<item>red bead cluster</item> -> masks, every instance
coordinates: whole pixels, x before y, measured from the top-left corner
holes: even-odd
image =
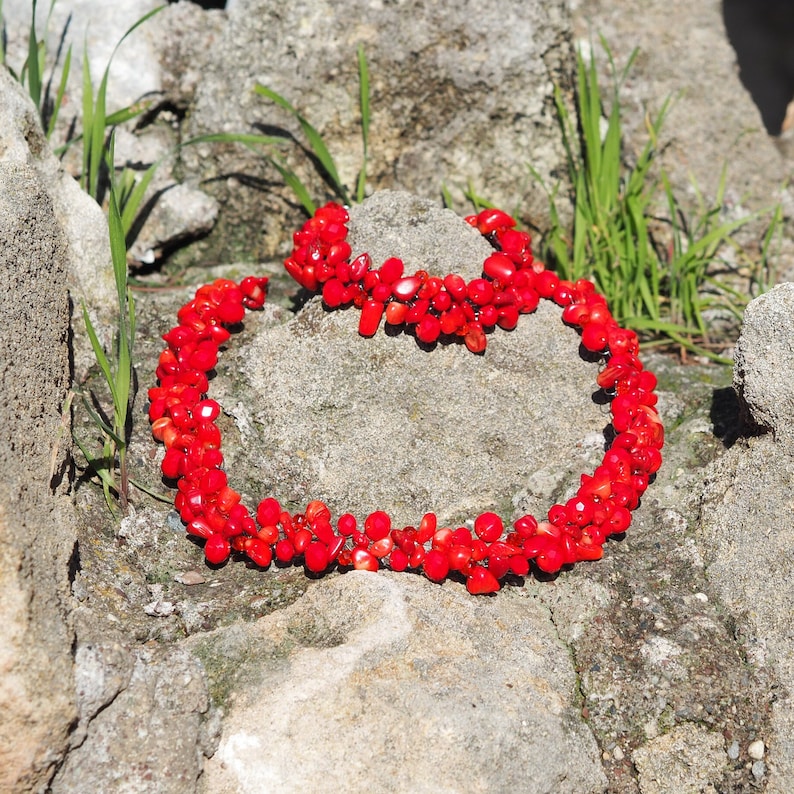
[[[312,292],[321,291],[324,302],[330,309],[352,304],[361,310],[359,334],[371,337],[377,330],[383,317],[389,325],[412,327],[418,340],[427,344],[461,338],[472,352],[482,353],[487,346],[486,331],[497,325],[508,331],[516,327],[520,314],[534,312],[541,297],[551,297],[557,278],[532,257],[529,234],[514,229],[515,221],[499,209],[489,209],[465,219],[499,249],[484,260],[483,275],[468,282],[460,275],[432,276],[422,269],[406,276],[403,261],[390,257],[377,269],[373,269],[370,255],[365,253],[351,260],[352,251],[347,241],[348,212],[337,204],[328,204],[317,211],[294,236],[294,252],[285,262],[286,271],[301,285]]]
[[[161,469],[166,479],[178,481],[175,506],[191,534],[205,539],[205,556],[211,564],[223,563],[235,550],[262,567],[299,560],[314,574],[335,566],[374,571],[385,565],[397,572],[413,568],[437,583],[456,571],[472,594],[496,592],[506,574],[527,575],[531,562],[549,574],[577,561],[600,559],[605,539],[628,529],[633,511],[661,462],[664,431],[656,409],[656,377],[642,367],[636,333],[618,326],[604,300],[589,281],[565,282],[532,258],[528,235],[515,231],[513,219],[496,209],[466,219],[502,249],[484,261],[484,277],[466,283],[460,276],[434,277],[421,272],[403,277],[401,261],[390,258],[376,271],[365,254],[351,261],[344,208],[329,203],[295,235],[295,251],[284,265],[306,288],[320,290],[329,307],[352,303],[362,308],[361,334],[374,334],[384,312],[388,322],[414,324],[418,339],[431,344],[446,334],[463,338],[469,349],[479,353],[485,348],[485,327],[514,328],[519,315],[533,310],[542,296],[563,307],[562,320],[581,329],[582,346],[606,360],[596,382],[611,399],[613,441],[602,462],[592,475],[583,474],[576,496],[549,509],[547,522],[525,515],[516,520],[508,533],[498,515],[485,511],[474,520],[473,527],[439,527],[434,513],[426,513],[416,527],[393,528],[389,515],[379,510],[366,517],[362,527],[351,514],[341,515],[334,523],[328,506],[312,500],[303,513],[290,514],[272,497],[262,500],[253,516],[229,483],[222,467],[221,434],[216,424],[221,408],[207,396],[209,372],[216,366],[219,348],[231,336],[225,326],[239,324],[246,309],[262,308],[268,279],[248,277],[239,284],[223,279],[202,287],[178,313],[179,324],[163,336],[169,347],[161,353],[156,373],[160,385],[149,390],[152,435],[166,447]]]

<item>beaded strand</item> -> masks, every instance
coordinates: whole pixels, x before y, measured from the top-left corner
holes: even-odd
[[[205,539],[204,554],[210,564],[222,564],[235,551],[261,567],[302,561],[307,570],[318,575],[334,566],[373,571],[384,565],[397,572],[412,569],[439,583],[456,571],[472,594],[494,593],[508,574],[526,576],[532,565],[550,574],[579,561],[601,559],[606,538],[626,530],[652,475],[660,468],[664,433],[656,407],[656,377],[640,363],[637,334],[619,326],[591,281],[563,281],[532,256],[530,235],[515,229],[515,220],[500,210],[488,209],[466,218],[496,249],[483,263],[482,276],[466,282],[460,275],[432,276],[422,270],[406,276],[403,261],[391,257],[375,270],[367,253],[353,258],[347,239],[348,211],[332,202],[318,210],[293,237],[293,253],[285,262],[285,270],[306,290],[320,293],[328,309],[353,305],[360,310],[359,334],[373,336],[382,322],[412,331],[423,346],[462,341],[472,353],[484,353],[488,335],[496,326],[509,331],[544,298],[562,307],[562,321],[581,330],[581,345],[606,362],[595,380],[609,398],[613,440],[593,475],[583,474],[576,496],[549,509],[546,521],[524,514],[507,531],[500,516],[487,511],[474,518],[473,528],[439,526],[435,513],[427,512],[415,527],[394,527],[387,512],[373,511],[361,524],[348,512],[333,520],[327,505],[315,499],[302,513],[290,514],[273,496],[263,499],[252,514],[228,482],[221,450],[221,434],[216,422],[222,407],[208,396],[210,374],[217,363],[220,346],[231,338],[227,327],[241,323],[246,311],[264,306],[268,278],[250,276],[237,283],[223,278],[199,288],[194,298],[178,311],[178,324],[162,337],[168,346],[160,355],[156,372],[158,385],[148,391],[153,436],[166,447],[161,467],[165,480],[176,482],[175,506],[189,534]]]

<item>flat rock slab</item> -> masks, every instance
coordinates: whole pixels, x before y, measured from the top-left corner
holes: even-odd
[[[222,359],[212,392],[235,419],[242,443],[227,440],[225,448],[232,483],[244,489],[252,505],[271,494],[298,510],[312,499],[325,499],[335,515],[349,511],[361,519],[374,510],[385,509],[397,524],[415,525],[426,511],[436,511],[441,522],[464,522],[487,510],[496,510],[507,522],[528,511],[543,519],[549,507],[584,471],[589,473],[602,461],[609,410],[595,401],[597,365],[579,356],[579,336],[561,322],[559,308],[544,300],[534,314],[522,317],[514,332],[493,331],[484,355],[473,355],[459,340],[427,349],[408,333],[381,330],[369,340],[357,334],[358,310],[327,311],[316,298],[285,324],[261,328],[247,345],[241,338]],[[372,251],[377,267],[388,254],[405,258],[410,273],[420,266],[442,276],[450,271],[479,276],[483,260],[494,250],[461,219],[431,203],[403,193],[386,193],[357,209],[350,224],[353,252]]]
[[[576,678],[566,646],[559,640],[546,608],[525,591],[514,590],[494,598],[470,598],[458,584],[434,585],[420,578],[388,573],[355,572],[321,581],[293,606],[251,624],[240,624],[192,639],[191,646],[205,661],[209,674],[224,668],[224,686],[232,686],[235,697],[225,705],[224,733],[217,754],[204,766],[203,789],[214,794],[269,791],[486,792],[501,790],[544,792],[594,792],[606,789],[596,744],[575,705]]]
[[[512,586],[493,598],[473,598],[458,581],[439,586],[411,574],[355,573],[317,581],[298,602],[253,624],[238,624],[189,641],[222,691],[235,693],[226,704],[222,744],[204,773],[207,792],[276,790],[461,791],[525,790],[587,792],[606,787],[595,741],[577,706],[576,674],[548,610],[530,591]],[[559,308],[546,301],[511,332],[494,330],[484,355],[474,355],[460,342],[425,348],[410,333],[380,331],[368,340],[357,333],[358,311],[329,311],[315,298],[286,323],[277,324],[278,311],[267,314],[249,344],[236,339],[221,361],[213,392],[234,419],[243,443],[225,440],[231,482],[251,491],[250,505],[270,493],[299,510],[314,497],[326,500],[335,516],[348,510],[361,519],[371,510],[386,509],[398,525],[415,525],[425,511],[435,510],[443,523],[461,524],[492,508],[508,521],[529,510],[544,518],[549,505],[601,461],[608,410],[593,400],[597,365],[579,356],[579,336],[561,322]],[[353,253],[370,252],[377,267],[388,255],[404,258],[409,273],[421,267],[435,274],[478,275],[492,247],[459,217],[428,202],[402,193],[382,193],[350,211]]]

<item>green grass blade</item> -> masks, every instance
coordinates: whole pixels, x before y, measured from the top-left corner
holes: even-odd
[[[279,163],[276,159],[269,157],[268,159],[274,167],[278,170],[284,181],[292,190],[296,197],[310,216],[314,215],[316,211],[316,207],[307,188],[295,173],[285,165]]]
[[[86,395],[82,394],[81,396],[84,407],[90,418],[95,425],[117,445],[123,445],[124,441],[118,436],[116,432],[93,407]]]
[[[85,305],[82,305],[82,312],[85,326],[95,357],[113,397],[114,403],[116,402],[115,391],[115,383],[108,358],[99,340]]]
[[[467,188],[464,193],[465,198],[471,202],[474,208],[475,213],[478,213],[484,209],[493,208],[494,204],[479,194],[474,188],[473,184],[469,180]]]
[[[89,175],[89,160],[91,153],[90,149],[93,136],[94,118],[93,85],[90,73],[87,45],[84,44],[83,57],[83,72],[82,88],[83,92],[82,103],[82,119],[83,129],[82,138],[83,142],[82,159],[82,170],[81,179],[83,190],[91,195]]]
[[[84,91],[89,88],[88,100],[84,97],[83,141],[84,145],[84,174],[87,170],[87,192],[97,200],[98,196],[100,167],[105,160],[104,143],[105,132],[108,122],[106,103],[107,87],[111,65],[114,57],[122,43],[139,27],[152,17],[167,7],[163,5],[155,8],[145,14],[129,27],[115,45],[102,76],[95,102],[89,74],[87,87],[84,77]],[[93,105],[92,111],[89,115],[90,125],[86,124],[85,108],[87,104]],[[87,52],[84,46],[84,74],[87,70]],[[123,119],[130,111],[129,107],[120,112]]]
[[[157,170],[162,162],[162,157],[146,169],[140,179],[134,180],[132,185],[119,200],[121,212],[121,223],[128,249],[133,241],[128,239],[146,192]]]
[[[136,479],[130,478],[129,482],[136,488],[157,501],[167,504],[173,504],[174,499],[171,494],[163,494],[145,485]]]
[[[114,518],[118,518],[117,512],[111,493],[118,490],[109,462],[110,456],[104,456],[100,458],[91,454],[86,447],[74,433],[73,438],[83,454],[89,467],[100,480],[103,490],[104,497],[109,510]]]
[[[274,102],[294,116],[299,123],[303,132],[309,143],[310,148],[328,177],[335,192],[347,204],[351,204],[350,199],[337,171],[335,163],[321,135],[297,110],[289,101],[271,89],[257,82],[254,89],[257,93]]]
[[[64,96],[71,67],[71,61],[72,49],[70,45],[67,51],[61,76],[53,105],[52,115],[49,120],[46,134],[49,141],[54,132],[62,105]]]
[[[145,99],[106,115],[105,122],[107,127],[117,126],[137,117],[148,110],[153,104],[153,100]]]
[[[249,134],[239,133],[211,133],[194,137],[182,143],[181,146],[193,145],[203,143],[240,143],[253,147],[258,145],[265,146],[274,146],[283,145],[285,142],[283,138],[275,136],[269,136],[253,133]]]
[[[29,94],[39,112],[41,109],[41,93],[42,85],[40,65],[40,44],[37,38],[36,31],[36,12],[37,0],[33,0],[32,5],[32,16],[29,34],[28,53],[26,64],[27,68],[27,78]]]
[[[107,483],[109,487],[115,489],[115,481],[109,469],[107,461],[103,458],[98,457],[91,454],[84,443],[77,436],[73,434],[74,439],[86,460],[89,466],[102,481]]]
[[[125,236],[114,190],[111,188],[109,199],[108,219],[112,262],[119,304],[116,377],[114,395],[114,406],[117,419],[116,432],[123,437],[126,423],[131,384],[131,343],[129,321],[132,297],[128,290]]]
[[[358,203],[363,201],[365,193],[368,155],[368,144],[370,120],[370,87],[368,66],[363,46],[359,44],[358,53],[359,83],[359,102],[360,108],[363,151],[362,165],[358,175],[356,195]]]

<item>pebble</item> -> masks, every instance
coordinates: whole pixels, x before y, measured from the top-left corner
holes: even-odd
[[[157,600],[148,604],[143,607],[145,613],[150,616],[155,617],[167,617],[173,614],[175,610],[175,605],[167,601]]]
[[[618,762],[623,760],[625,756],[624,752],[620,746],[616,745],[612,752],[613,758]]]
[[[738,740],[734,740],[728,748],[727,753],[728,757],[732,760],[737,760],[739,756],[740,752],[740,748]]]
[[[750,758],[756,761],[760,761],[763,757],[765,752],[765,746],[762,740],[758,739],[750,743],[747,751]]]
[[[173,532],[184,533],[185,527],[178,512],[171,510],[166,517],[166,522],[168,526]]]
[[[758,760],[753,763],[751,770],[753,775],[757,780],[763,777],[765,773],[765,765],[763,761]]]
[[[189,570],[179,573],[174,577],[177,582],[187,586],[195,585],[204,583],[206,580],[204,576],[197,570]]]

